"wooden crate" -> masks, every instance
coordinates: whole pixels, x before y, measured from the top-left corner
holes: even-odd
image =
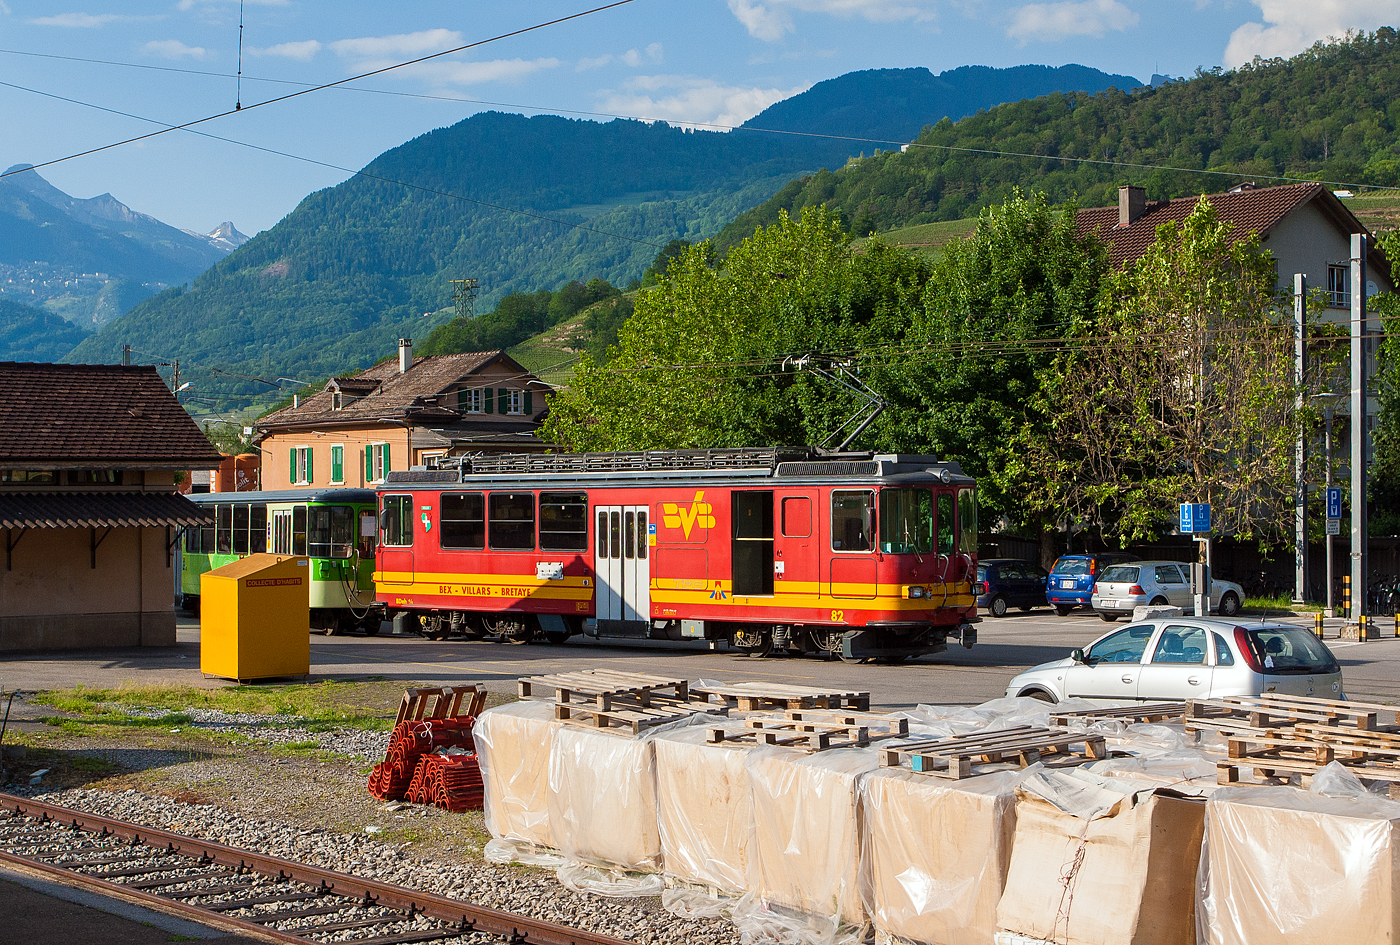
[[[1162,702],[1087,710],[1056,712],[1051,712],[1050,721],[1051,726],[1066,727],[1074,720],[1089,722],[1108,719],[1132,723],[1184,720],[1186,715],[1186,702]]]
[[[691,696],[699,701],[721,703],[740,711],[758,711],[768,709],[851,709],[868,712],[870,704],[870,692],[840,691],[808,687],[752,682],[728,684],[691,686]]]
[[[974,764],[991,763],[1013,763],[1023,768],[1052,756],[1063,759],[1098,760],[1107,757],[1106,740],[1100,735],[1067,732],[1062,729],[1022,726],[953,738],[924,741],[889,747],[881,751],[883,767],[899,767],[908,759],[911,771],[955,779],[971,777]]]
[[[466,716],[475,717],[484,709],[487,697],[485,689],[475,685],[452,687],[406,689],[398,711],[395,725],[405,721],[433,720]],[[463,707],[464,700],[467,704],[464,712]]]

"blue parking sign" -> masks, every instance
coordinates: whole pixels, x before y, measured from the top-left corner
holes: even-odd
[[[1179,530],[1184,534],[1206,533],[1211,531],[1211,506],[1207,503],[1181,503],[1180,508]]]
[[[1342,489],[1339,487],[1328,487],[1326,490],[1326,518],[1331,519],[1340,519],[1342,516]]]

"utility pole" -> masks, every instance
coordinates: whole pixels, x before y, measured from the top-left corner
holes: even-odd
[[[1305,432],[1299,422],[1295,445],[1296,494],[1295,513],[1295,602],[1305,602],[1307,597],[1307,578],[1308,550],[1306,520],[1308,487],[1306,480],[1305,453],[1306,445]],[[1305,405],[1305,389],[1306,344],[1305,333],[1306,307],[1306,275],[1296,272],[1294,278],[1295,380],[1297,387],[1296,409],[1300,418]]]
[[[176,397],[178,402],[178,392],[180,388],[179,377],[180,379],[180,364],[179,359],[173,359],[172,391],[176,392]]]
[[[121,362],[123,366],[131,366],[131,344],[122,344],[122,360]]]
[[[1368,376],[1367,371],[1368,334],[1366,289],[1367,285],[1367,237],[1363,234],[1352,234],[1350,268],[1351,286],[1350,354],[1351,364],[1350,404],[1351,476],[1351,588],[1353,604],[1359,614],[1365,614],[1368,599],[1366,582],[1368,575],[1367,465],[1366,461]]]
[[[1334,576],[1334,556],[1333,537],[1329,529],[1325,535],[1325,557],[1326,615],[1330,617],[1335,614],[1334,591],[1333,586]],[[1333,429],[1334,407],[1329,404],[1324,409],[1325,433],[1325,487],[1330,491],[1333,481]]]
[[[462,279],[448,281],[454,287],[452,296],[458,317],[469,320],[474,317],[474,303],[479,290],[479,279]]]

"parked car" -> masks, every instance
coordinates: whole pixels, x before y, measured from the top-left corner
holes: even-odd
[[[1055,562],[1045,584],[1044,593],[1046,600],[1060,616],[1066,616],[1076,607],[1090,605],[1095,580],[1104,568],[1114,564],[1137,560],[1135,556],[1120,552],[1070,554],[1062,556]]]
[[[1140,561],[1110,566],[1105,569],[1094,586],[1091,601],[1092,607],[1103,620],[1111,622],[1124,615],[1131,615],[1136,607],[1147,604],[1180,606],[1187,611],[1194,611],[1194,597],[1191,584],[1191,564],[1166,561]],[[1208,574],[1209,596],[1209,610],[1225,616],[1233,616],[1239,612],[1244,596],[1242,588],[1236,583],[1216,578]]]
[[[1017,559],[989,559],[978,563],[977,574],[977,605],[987,609],[991,616],[1000,618],[1005,615],[1009,606],[1015,606],[1026,612],[1044,603],[1044,590],[1047,574],[1041,566],[1033,562]]]
[[[1331,651],[1307,629],[1287,624],[1265,621],[1242,624],[1216,618],[1159,618],[1113,630],[1083,649],[1074,649],[1068,657],[1034,667],[1012,678],[1006,696],[1027,696],[1049,702],[1072,698],[1115,701],[1179,701],[1189,698],[1214,698],[1272,693],[1333,699],[1345,699],[1341,670]]]

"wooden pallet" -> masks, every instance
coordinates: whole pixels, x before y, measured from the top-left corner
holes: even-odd
[[[778,717],[751,717],[744,720],[744,729],[711,728],[709,732],[709,743],[730,743],[749,746],[770,745],[814,752],[841,748],[864,747],[875,741],[896,737],[895,731],[873,731],[865,724]],[[887,728],[895,728],[894,720],[883,723]]]
[[[522,698],[531,696],[537,688],[554,692],[556,704],[592,702],[599,711],[611,711],[615,702],[620,705],[637,705],[645,709],[655,697],[664,697],[684,703],[689,695],[688,680],[601,669],[592,669],[567,673],[519,678],[518,683],[519,694]]]
[[[1237,727],[1242,724],[1252,729],[1283,728],[1302,723],[1315,723],[1358,730],[1379,730],[1381,713],[1389,713],[1392,717],[1388,727],[1396,724],[1395,718],[1400,707],[1274,694],[1266,694],[1258,697],[1233,696],[1212,700],[1187,700],[1186,725],[1187,731],[1217,731],[1222,727]]]
[[[406,721],[433,720],[466,716],[477,717],[485,707],[488,692],[475,685],[451,687],[406,689],[397,714],[396,724]],[[467,701],[467,707],[463,712],[463,701]]]
[[[869,732],[883,736],[908,735],[908,719],[904,717],[868,712],[831,709],[788,709],[782,713],[782,718],[794,721],[825,723],[846,726],[858,726],[866,728]]]
[[[1087,710],[1058,712],[1051,712],[1050,721],[1051,726],[1066,727],[1074,720],[1089,722],[1108,719],[1134,723],[1183,720],[1186,714],[1186,704],[1182,702],[1162,702]]]
[[[726,707],[689,703],[666,697],[650,696],[645,704],[625,704],[615,699],[607,709],[583,703],[569,702],[555,703],[555,719],[599,729],[620,728],[629,730],[634,736],[649,728],[670,723],[698,714],[723,716],[728,712]]]
[[[691,686],[690,693],[697,701],[723,703],[740,711],[758,711],[768,709],[836,709],[845,708],[868,712],[870,704],[870,692],[837,691],[816,688],[755,682],[744,682],[731,684]]]
[[[1066,760],[1077,757],[1086,761],[1104,759],[1107,755],[1105,739],[1100,735],[1066,732],[1060,729],[1023,726],[953,738],[934,740],[894,746],[882,750],[882,766],[900,767],[907,757],[911,771],[955,779],[970,777],[974,763],[1012,762],[1023,768],[1042,760],[1047,756],[1057,756]],[[1074,746],[1083,746],[1076,752]]]

